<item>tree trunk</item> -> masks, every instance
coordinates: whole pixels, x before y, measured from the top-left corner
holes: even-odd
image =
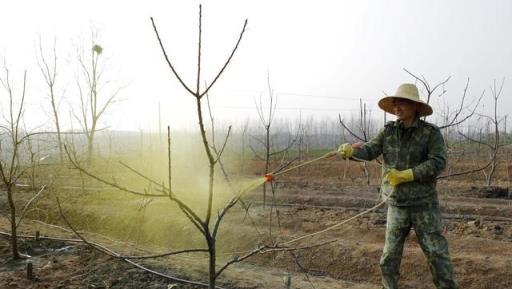
[[[264,173],[265,175],[269,173],[270,163],[270,151],[271,147],[270,140],[270,125],[267,125],[265,129],[266,129],[265,149],[265,169]],[[266,198],[267,186],[266,188],[267,183],[265,182],[263,185],[263,208],[265,208],[266,204]]]
[[[63,142],[62,141],[60,125],[58,114],[57,106],[55,102],[53,87],[51,84],[50,88],[51,102],[52,109],[54,116],[55,120],[54,118],[56,128],[58,145],[59,149],[59,154],[60,164],[63,164],[64,160]]]
[[[91,162],[93,161],[93,157],[94,141],[95,131],[95,127],[93,127],[87,136],[87,141],[88,141],[87,145],[87,149],[88,161]]]
[[[20,255],[18,250],[16,220],[16,209],[13,198],[13,187],[10,183],[7,187],[7,191],[8,201],[10,209],[11,234],[11,246],[13,259],[19,259]]]
[[[211,289],[215,289],[216,285],[216,249],[215,240],[211,236],[208,241],[209,257],[209,273],[208,280],[209,280],[208,284],[208,288]]]

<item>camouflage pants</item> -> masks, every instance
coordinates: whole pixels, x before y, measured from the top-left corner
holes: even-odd
[[[397,289],[399,281],[399,272],[405,240],[411,228],[414,228],[419,243],[427,259],[429,267],[433,277],[433,282],[438,289],[456,289],[458,286],[453,277],[453,271],[448,249],[448,242],[442,234],[441,216],[438,203],[432,205],[401,207],[389,205],[387,215],[386,239],[383,253],[381,257],[380,264],[382,275],[383,288],[388,289]]]

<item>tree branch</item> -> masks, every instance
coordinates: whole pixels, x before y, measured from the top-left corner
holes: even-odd
[[[199,98],[203,97],[208,92],[218,79],[225,69],[229,63],[237,49],[240,43],[246,28],[248,22],[247,18],[244,22],[244,23],[243,27],[237,42],[226,62],[210,84],[206,89],[206,90],[199,95]]]
[[[155,23],[153,17],[150,17],[151,22],[158,41],[162,51],[165,59],[168,65],[171,69],[173,73],[180,83],[190,94],[195,95],[195,92],[194,92],[186,85],[177,72],[168,57],[160,37]]]

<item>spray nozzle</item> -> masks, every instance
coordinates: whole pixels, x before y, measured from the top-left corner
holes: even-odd
[[[267,174],[263,177],[265,177],[265,182],[272,182],[274,180],[274,176],[270,173],[268,174]]]

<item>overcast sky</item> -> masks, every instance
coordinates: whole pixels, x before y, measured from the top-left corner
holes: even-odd
[[[196,1],[184,0],[162,1],[18,1],[2,2],[0,13],[0,55],[11,69],[11,78],[20,86],[24,68],[28,70],[28,93],[27,122],[32,126],[46,123],[44,111],[49,111],[41,76],[36,59],[39,35],[46,49],[51,48],[55,37],[59,56],[60,81],[57,85],[59,91],[63,91],[66,99],[61,106],[62,118],[69,123],[69,106],[76,105],[77,95],[75,76],[77,72],[76,53],[78,47],[90,45],[91,28],[99,32],[98,42],[104,49],[105,67],[104,78],[110,81],[105,91],[121,87],[120,99],[105,116],[104,124],[116,129],[156,129],[159,102],[161,106],[163,122],[174,127],[192,127],[196,122],[194,99],[183,89],[167,67],[155,37],[149,18],[154,17],[169,55],[186,82],[195,87],[198,5],[203,3],[203,81],[211,81],[231,51],[246,18],[248,26],[241,44],[229,67],[210,94],[216,118],[221,122],[239,125],[249,118],[256,118],[255,100],[267,94],[267,71],[275,92],[279,95],[278,116],[295,119],[299,116],[335,117],[340,113],[347,116],[356,112],[360,97],[369,104],[373,115],[382,117],[376,103],[384,92],[392,94],[400,83],[414,81],[401,69],[405,68],[424,76],[434,84],[450,76],[445,97],[449,104],[458,104],[467,78],[471,79],[468,95],[475,98],[495,80],[506,79],[499,114],[509,114],[512,107],[512,0],[458,1],[435,0],[423,1],[400,0],[386,1]],[[488,92],[481,108],[485,111],[492,104]],[[6,95],[3,89],[0,93],[0,103],[5,109]],[[433,106],[436,111],[438,99],[434,99]]]

